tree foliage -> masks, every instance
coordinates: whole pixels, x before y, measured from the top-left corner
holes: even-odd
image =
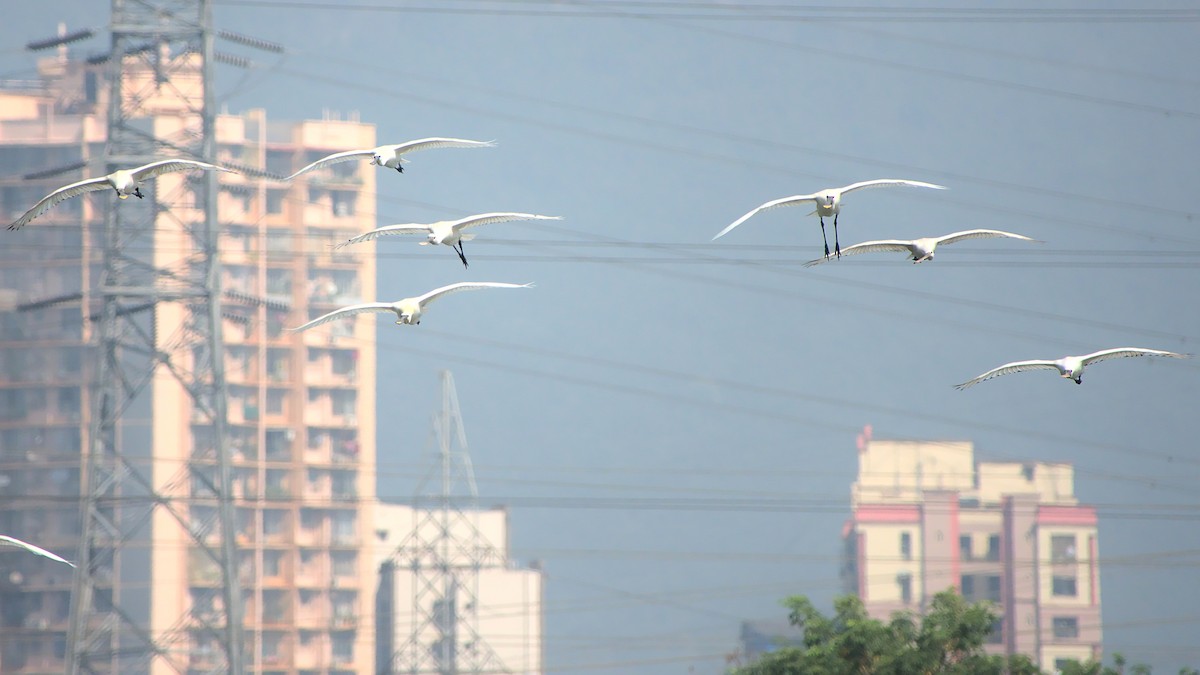
[[[805,596],[794,596],[785,600],[790,622],[803,632],[803,646],[786,647],[762,656],[755,662],[733,671],[733,675],[1045,675],[1027,655],[1002,656],[985,654],[984,645],[999,616],[992,603],[969,603],[952,589],[935,595],[926,614],[899,611],[887,623],[870,617],[860,599],[852,595],[835,599],[833,617],[823,616]],[[1071,662],[1061,671],[1061,675],[1150,675],[1150,667],[1140,664],[1130,665],[1120,653],[1114,653],[1111,667],[1095,662]],[[1178,675],[1200,675],[1200,671],[1184,667]]]
[[[920,617],[910,613],[898,613],[887,623],[869,617],[860,599],[855,596],[844,596],[836,599],[833,617],[825,617],[803,596],[791,597],[784,602],[790,611],[789,620],[803,631],[803,647],[786,648],[764,656],[754,663],[737,671],[738,675],[780,675],[802,673],[817,675],[915,675],[919,674],[972,675],[1039,675],[1041,671],[1025,656],[1007,658],[985,654],[983,647],[998,615],[987,603],[970,604],[951,590],[935,595],[927,613]]]

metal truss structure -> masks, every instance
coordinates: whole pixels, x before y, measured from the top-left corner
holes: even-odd
[[[481,534],[476,517],[478,495],[452,373],[441,371],[441,410],[434,416],[430,442],[436,449],[438,462],[422,480],[417,491],[415,525],[383,568],[382,585],[388,589],[395,588],[391,578],[394,574],[412,574],[411,629],[407,640],[398,650],[383,649],[377,666],[379,673],[444,674],[510,673],[478,632],[478,579],[482,567],[501,563],[504,555]],[[385,641],[383,621],[377,631]],[[393,603],[389,614],[399,605]]]
[[[101,233],[92,233],[103,253],[98,274],[83,294],[90,307],[98,374],[89,394],[90,425],[83,439],[81,480],[81,528],[67,642],[68,673],[243,673],[244,649],[234,542],[235,523],[227,433],[217,212],[218,189],[216,173],[166,175],[141,187],[146,199],[110,200]],[[213,33],[209,0],[112,0],[111,49],[107,55],[108,101],[105,173],[168,157],[186,157],[212,162],[216,159]],[[168,625],[151,621],[154,574],[188,574],[196,556],[220,573],[208,602],[184,597],[178,603],[187,610]],[[185,453],[174,447],[169,462],[154,427],[159,414],[190,422],[194,440]],[[188,412],[156,410],[156,399],[189,400]],[[181,543],[172,551],[145,544],[162,538],[167,533]]]

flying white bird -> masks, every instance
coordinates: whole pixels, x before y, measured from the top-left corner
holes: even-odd
[[[394,312],[397,316],[396,325],[407,325],[420,324],[421,315],[433,301],[446,295],[460,291],[490,288],[530,288],[533,284],[515,284],[499,282],[460,282],[435,289],[419,296],[402,299],[393,303],[383,303],[379,302],[359,304],[342,308],[326,314],[290,331],[302,331],[347,316],[368,312]]]
[[[495,141],[487,142],[452,138],[432,137],[394,145],[383,145],[375,148],[334,153],[308,165],[285,179],[289,181],[307,172],[332,164],[364,158],[371,158],[371,164],[395,169],[399,172],[403,172],[402,163],[409,161],[401,156],[414,151],[436,148],[470,148],[495,147]]]
[[[887,251],[909,252],[914,263],[920,263],[934,258],[934,252],[938,245],[950,244],[969,239],[982,238],[1011,238],[1035,242],[1038,241],[1025,236],[1004,231],[985,229],[975,229],[935,237],[921,238],[913,240],[882,240],[863,242],[841,250],[841,255],[847,256],[861,253]],[[809,267],[828,261],[828,256],[808,261],[804,266]]]
[[[67,560],[49,551],[7,535],[0,535],[0,546],[19,548],[43,557],[74,567],[76,566]]]
[[[154,162],[132,169],[121,169],[104,176],[85,180],[62,187],[46,196],[16,221],[9,226],[9,231],[18,229],[60,202],[87,192],[104,190],[110,188],[114,189],[121,200],[131,195],[144,198],[138,185],[146,180],[167,173],[195,169],[235,172],[229,169],[198,161],[183,159],[173,159]]]
[[[1012,362],[986,372],[966,382],[956,385],[955,388],[962,390],[978,383],[997,376],[1031,370],[1046,369],[1059,371],[1061,377],[1074,380],[1077,384],[1081,384],[1081,376],[1086,366],[1101,361],[1117,358],[1147,356],[1160,356],[1174,358],[1190,358],[1190,355],[1158,350],[1126,347],[1104,350],[1081,356],[1066,356],[1057,360],[1035,360]]]
[[[356,236],[335,246],[335,250],[345,246],[375,239],[380,236],[402,234],[417,234],[426,236],[426,241],[419,242],[422,245],[444,244],[451,247],[458,255],[465,267],[469,267],[462,247],[462,242],[473,239],[475,235],[462,232],[467,228],[488,224],[522,220],[561,220],[561,217],[509,212],[494,212],[475,215],[452,221],[440,221],[428,224],[401,224],[382,227]]]
[[[759,206],[742,216],[713,237],[714,241],[735,228],[759,212],[777,207],[798,205],[811,202],[817,207],[810,215],[815,214],[819,216],[825,247],[825,256],[829,257],[829,251],[823,218],[832,215],[834,219],[835,241],[835,250],[840,257],[840,246],[837,239],[837,217],[840,212],[842,195],[862,188],[903,185],[936,189],[947,189],[943,186],[923,182],[901,179],[877,179],[853,184],[839,188],[827,188],[812,194],[791,196],[767,202]]]

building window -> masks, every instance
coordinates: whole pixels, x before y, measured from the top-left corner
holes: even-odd
[[[334,662],[340,664],[345,664],[353,662],[354,632],[339,632],[333,633],[332,646],[332,653]]]
[[[960,535],[959,540],[960,558],[963,560],[968,561],[972,560],[972,537],[969,535]]]
[[[897,582],[899,587],[899,591],[902,603],[907,604],[911,604],[912,600],[912,574],[904,573],[897,576]]]
[[[282,214],[284,209],[284,202],[287,192],[286,190],[274,190],[268,189],[267,194],[266,209],[268,214]]]
[[[335,216],[351,216],[355,214],[355,209],[356,193],[347,191],[331,191],[332,203],[332,208]]]
[[[276,389],[272,388],[267,390],[266,399],[266,414],[281,415],[284,411],[284,402],[289,390],[283,389]]]
[[[333,573],[336,576],[348,577],[357,575],[357,557],[355,552],[335,551],[331,553]]]
[[[988,575],[986,578],[987,594],[986,599],[990,601],[999,603],[1001,600],[1001,577],[998,575]]]
[[[1062,563],[1075,562],[1077,558],[1076,551],[1076,539],[1075,535],[1051,535],[1051,550],[1052,562],[1057,563]]]
[[[997,618],[992,624],[988,634],[985,639],[985,644],[1001,644],[1003,641],[1003,618]]]
[[[1077,597],[1077,579],[1073,576],[1053,576],[1052,581],[1052,593],[1055,596],[1072,597]]]
[[[263,555],[263,572],[264,576],[276,577],[281,575],[283,554],[283,551],[273,550],[266,550]]]
[[[1077,663],[1077,660],[1066,658],[1056,658],[1054,662],[1054,668],[1056,673],[1061,673],[1071,665]]]
[[[1055,617],[1052,620],[1053,632],[1054,638],[1079,638],[1079,632],[1078,617]]]
[[[988,540],[987,561],[998,561],[1000,558],[1000,535],[994,534],[989,536]]]
[[[900,536],[900,551],[902,559],[907,561],[912,559],[912,538],[910,532],[903,532]]]
[[[960,580],[961,593],[962,597],[970,601],[974,601],[975,589],[975,575],[963,575]]]

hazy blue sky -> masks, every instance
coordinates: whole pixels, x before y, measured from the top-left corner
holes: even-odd
[[[222,42],[218,48],[256,60],[250,73],[222,66],[218,91],[231,113],[262,106],[274,120],[356,111],[386,143],[438,135],[499,140],[496,150],[421,152],[402,175],[379,175],[379,223],[420,222],[486,211],[515,210],[565,216],[563,222],[493,224],[467,245],[468,272],[449,251],[393,240],[379,242],[380,299],[391,300],[461,279],[536,282],[536,290],[459,296],[430,312],[418,329],[379,322],[379,494],[410,496],[428,459],[425,443],[440,368],[454,371],[483,504],[512,503],[511,540],[516,558],[545,560],[547,670],[650,674],[719,672],[744,618],[783,618],[778,599],[800,592],[827,606],[838,590],[839,538],[856,469],[855,434],[870,423],[877,438],[969,439],[982,460],[1072,461],[1078,497],[1099,507],[1105,647],[1165,672],[1200,663],[1200,558],[1199,363],[1142,359],[1101,364],[1078,387],[1046,373],[1015,374],[960,393],[951,386],[999,364],[1128,345],[1197,352],[1200,248],[1197,149],[1200,145],[1200,23],[873,21],[809,22],[725,9],[722,20],[694,18],[705,2],[405,2],[407,11],[334,10],[225,1],[215,4],[216,26],[278,42],[288,49],[282,58]],[[750,208],[771,199],[884,176],[947,184],[949,191],[873,190],[848,197],[840,221],[842,242],[935,235],[978,226],[1016,231],[1047,242],[976,241],[945,248],[932,263],[915,266],[895,255],[858,256],[809,270],[800,263],[821,254],[818,221],[798,207],[762,213],[714,244],[709,238]],[[56,26],[105,28],[107,1],[10,2],[0,23],[0,78],[30,77],[34,60],[20,48]],[[77,49],[101,51],[108,39],[100,36]]]

